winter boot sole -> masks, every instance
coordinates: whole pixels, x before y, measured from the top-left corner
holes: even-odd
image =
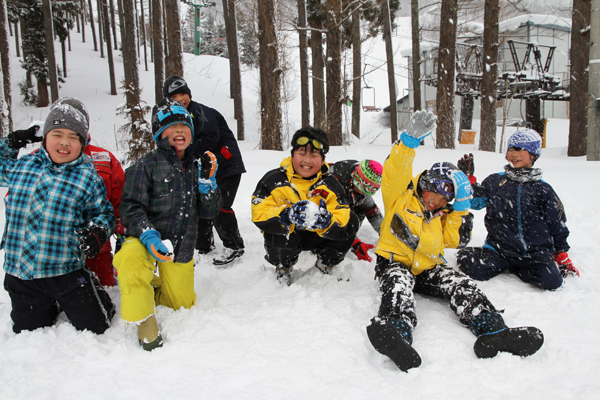
[[[153,342],[147,343],[144,340],[138,339],[140,347],[144,350],[147,351],[151,351],[155,349],[160,348],[163,346],[163,340],[161,335],[159,334]]]
[[[414,348],[402,338],[396,327],[388,324],[372,324],[367,327],[367,333],[370,341],[374,348],[380,353],[390,358],[397,366],[401,370],[405,372],[410,369],[421,366],[421,358]]]
[[[214,258],[213,261],[213,265],[220,266],[228,265],[237,259],[241,257],[244,253],[244,249],[239,249],[232,251],[232,252],[228,257],[222,258]]]
[[[483,335],[478,338],[474,345],[474,351],[478,358],[491,358],[496,356],[498,352],[506,352],[523,357],[530,356],[539,350],[543,344],[544,339],[541,331],[534,327],[521,327],[519,328],[508,328],[496,333]]]

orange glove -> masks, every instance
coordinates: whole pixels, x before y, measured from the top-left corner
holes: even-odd
[[[569,257],[567,252],[561,252],[556,254],[555,255],[555,260],[557,263],[562,276],[565,278],[570,274],[577,275],[579,278],[580,274],[577,268],[575,268],[572,262]]]
[[[368,255],[368,250],[377,247],[374,245],[362,242],[360,239],[356,238],[353,243],[352,246],[353,251],[359,260],[363,260],[365,261],[372,262],[372,258]]]

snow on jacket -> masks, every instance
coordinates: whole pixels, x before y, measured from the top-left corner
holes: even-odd
[[[503,256],[518,257],[525,257],[540,250],[551,253],[568,251],[570,247],[567,242],[569,231],[566,225],[566,216],[563,205],[551,185],[540,179],[521,183],[509,178],[507,174],[503,172],[490,175],[484,179],[481,185],[475,184],[472,206],[475,210],[487,207],[484,221],[488,234],[485,242]]]
[[[191,100],[187,110],[192,116],[194,128],[194,137],[190,147],[192,152],[199,158],[205,151],[210,151],[215,154],[218,164],[218,168],[216,176],[218,180],[228,177],[241,174],[246,172],[241,153],[237,141],[221,113],[214,109]]]
[[[382,214],[372,196],[363,194],[356,193],[353,189],[352,175],[360,161],[355,160],[343,160],[329,165],[331,174],[338,180],[344,189],[345,193],[343,197],[345,203],[350,205],[351,210],[356,213],[361,221],[366,217],[377,233],[380,233],[380,228],[383,218]]]
[[[119,218],[119,208],[125,177],[124,172],[121,165],[115,156],[109,151],[100,147],[89,144],[84,148],[84,153],[91,157],[97,172],[104,182],[107,194],[107,198],[110,202],[112,204],[116,217]]]
[[[328,210],[332,215],[330,226],[314,231],[321,237],[332,240],[338,240],[355,235],[358,225],[358,217],[352,213],[348,204],[343,203],[343,189],[335,177],[328,173],[329,168],[326,163],[316,175],[308,178],[304,178],[294,172],[291,157],[287,157],[281,163],[280,168],[267,172],[257,185],[252,197],[252,219],[256,226],[263,231],[273,234],[286,235],[292,232],[295,228],[294,223],[289,227],[283,224],[280,215],[283,210],[302,200],[309,200],[319,205],[321,199],[325,200]]]
[[[221,196],[220,189],[205,195],[198,193],[198,170],[195,156],[186,150],[184,160],[179,159],[174,148],[169,145],[168,137],[157,141],[157,149],[143,157],[125,171],[125,184],[121,200],[120,211],[122,223],[127,229],[127,234],[138,238],[145,230],[152,229],[160,232],[162,240],[170,240],[174,247],[175,263],[185,263],[192,260],[197,236],[197,218],[211,219],[215,217],[221,205]]]
[[[44,278],[63,275],[85,267],[85,254],[80,250],[76,230],[92,225],[100,226],[106,229],[109,236],[114,228],[115,220],[113,209],[106,197],[106,190],[101,178],[96,172],[91,159],[85,155],[81,156],[69,163],[61,164],[54,164],[45,149],[17,158],[18,150],[9,147],[8,138],[0,139],[0,186],[8,187],[10,195],[6,197],[6,222],[1,246],[5,251],[4,269],[7,273],[25,280]]]
[[[413,178],[412,166],[416,151],[407,147],[400,142],[394,145],[390,155],[383,165],[382,192],[385,214],[381,227],[381,233],[375,252],[379,255],[393,262],[399,262],[410,267],[413,274],[417,275],[426,270],[445,263],[444,254],[444,248],[453,248],[464,247],[470,239],[473,215],[466,211],[454,211],[451,206],[447,206],[446,212],[433,215],[424,207],[417,192],[417,186],[420,174]]]

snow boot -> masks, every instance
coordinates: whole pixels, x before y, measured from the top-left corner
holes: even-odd
[[[213,264],[219,266],[226,265],[232,262],[236,259],[240,257],[244,254],[244,249],[239,249],[223,248],[222,253],[217,257],[213,259]]]
[[[138,325],[138,339],[140,347],[146,351],[150,351],[163,346],[163,340],[159,330],[155,315],[153,314],[140,323]]]
[[[505,324],[501,315],[495,313],[483,312],[473,318],[469,325],[471,331],[478,337],[474,345],[474,351],[478,358],[491,358],[496,356],[498,352],[506,352],[523,357],[530,356],[539,350],[543,344],[544,339],[541,331],[534,327],[530,327],[508,328]]]
[[[331,274],[333,267],[325,265],[318,257],[317,260],[315,264],[315,267],[320,270],[323,274],[327,275]]]
[[[291,273],[293,269],[292,267],[277,266],[276,268],[277,276],[277,280],[282,284],[289,286],[291,285],[292,281]]]
[[[370,341],[374,348],[380,353],[390,358],[397,366],[401,370],[405,372],[409,369],[421,366],[421,359],[419,355],[412,346],[412,329],[406,322],[398,318],[389,317],[385,318],[375,317],[367,327],[367,333]]]

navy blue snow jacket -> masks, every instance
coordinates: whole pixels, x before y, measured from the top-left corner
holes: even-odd
[[[527,257],[531,254],[539,252],[557,253],[570,250],[567,241],[569,231],[566,225],[566,217],[563,205],[559,198],[551,186],[541,179],[541,170],[539,175],[531,180],[522,182],[509,178],[506,172],[493,174],[487,177],[481,185],[474,183],[474,198],[471,204],[472,209],[487,208],[484,222],[488,233],[486,241],[486,245],[491,247],[501,255],[507,257]]]
[[[205,151],[210,151],[215,154],[218,164],[218,168],[216,178],[218,180],[232,176],[241,174],[246,172],[241,153],[239,149],[237,141],[229,127],[224,117],[216,110],[194,101],[191,101],[187,108],[192,116],[194,128],[194,137],[190,147],[192,152],[199,158]]]

